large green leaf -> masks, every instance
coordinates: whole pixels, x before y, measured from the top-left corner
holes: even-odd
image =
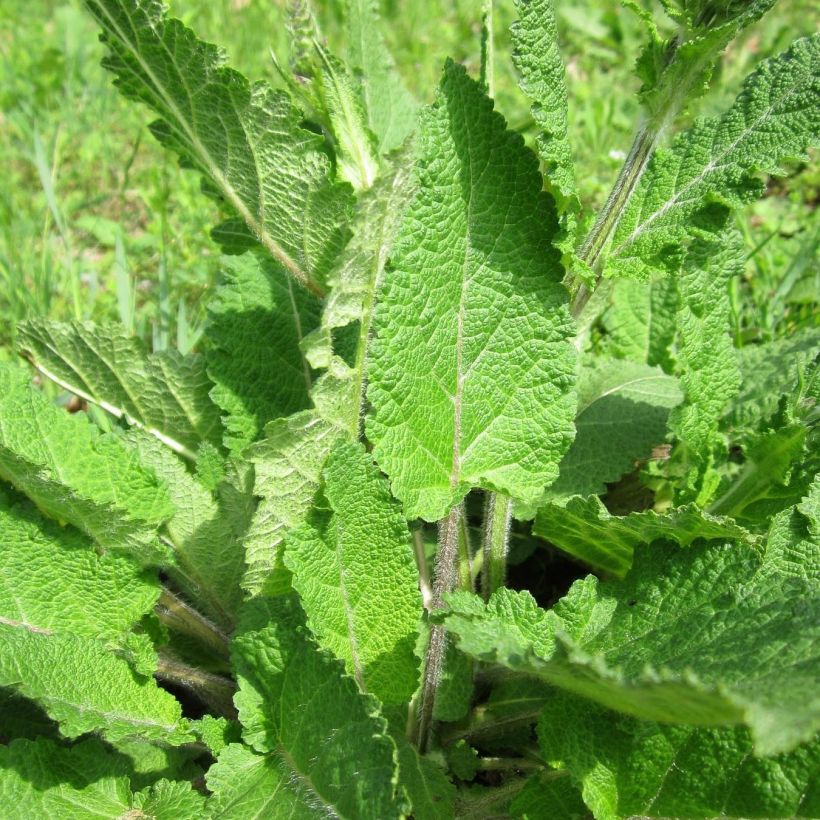
[[[394,494],[404,502],[407,516],[438,520],[474,486],[483,486],[532,502],[557,474],[557,464],[572,439],[574,350],[558,252],[549,245],[558,228],[552,199],[543,192],[535,158],[505,124],[481,89],[459,66],[448,62],[435,104],[423,113],[416,173],[418,190],[409,207],[397,239],[374,323],[368,396],[374,408],[367,427],[377,461],[391,479]]]
[[[247,247],[254,236],[279,264],[301,283],[321,293],[323,278],[346,239],[345,222],[353,197],[349,186],[333,182],[330,161],[322,149],[322,137],[301,127],[301,116],[284,93],[262,83],[250,84],[242,75],[226,66],[223,53],[215,46],[200,40],[178,20],[167,18],[164,6],[156,0],[86,0],[86,5],[103,30],[110,54],[103,64],[117,76],[116,84],[125,96],[146,103],[162,118],[151,127],[157,138],[180,155],[184,163],[199,170],[207,180],[206,190],[236,213],[237,218],[223,234],[235,233],[233,244]]]
[[[236,452],[259,437],[266,423],[310,406],[309,393],[313,380],[313,373],[300,348],[301,340],[318,325],[319,301],[295,286],[278,265],[258,255],[249,253],[239,257],[223,258],[223,278],[208,306],[210,345],[206,353],[208,374],[215,385],[210,395],[225,413],[226,445]]]
[[[388,735],[386,721],[379,714],[376,698],[361,693],[353,679],[344,674],[341,664],[323,651],[305,634],[304,617],[293,595],[270,599],[258,598],[248,603],[233,643],[234,661],[240,688],[235,700],[244,729],[243,737],[256,750],[274,759],[266,764],[255,763],[255,776],[282,783],[282,811],[301,816],[318,805],[333,816],[379,820],[400,816],[401,810],[397,786],[397,749]]]
[[[548,763],[568,769],[582,787],[584,799],[598,820],[615,820],[628,817],[687,818],[812,818],[820,814],[820,745],[817,741],[801,746],[789,753],[762,759],[754,755],[748,730],[739,728],[706,729],[648,722],[613,713],[570,695],[558,692],[547,704],[539,722],[539,740]]]
[[[51,718],[59,722],[62,733],[72,738],[90,731],[101,731],[111,740],[134,736],[160,739],[169,743],[183,743],[191,737],[182,723],[180,706],[172,696],[158,688],[154,680],[137,674],[128,660],[135,646],[129,629],[151,609],[159,592],[158,584],[126,558],[115,554],[98,555],[87,537],[77,530],[45,520],[28,505],[10,507],[0,505],[0,532],[4,547],[0,555],[0,685],[15,687],[20,693],[39,702]]]
[[[164,561],[168,551],[157,542],[156,529],[173,514],[166,487],[155,475],[139,463],[138,453],[113,434],[104,434],[83,414],[72,415],[53,404],[31,386],[26,370],[5,365],[0,368],[0,477],[9,481],[36,502],[39,507],[53,517],[73,524],[96,540],[104,548],[130,552],[145,562]]]
[[[0,746],[0,799],[4,820],[31,820],[35,818],[58,818],[64,820],[147,818],[158,820],[200,820],[204,806],[204,798],[187,783],[164,780],[134,794],[129,778],[131,771],[129,758],[117,754],[97,739],[89,738],[67,748],[44,739],[15,741],[7,746]]]
[[[578,383],[578,413],[576,419],[576,437],[560,464],[559,477],[547,491],[549,500],[561,500],[573,495],[599,494],[604,492],[606,483],[614,482],[633,469],[638,461],[649,458],[654,448],[665,443],[668,414],[682,399],[677,380],[657,368],[637,363],[603,358],[593,360],[590,364],[581,368]]]
[[[499,663],[517,671],[537,675],[555,685],[642,719],[710,726],[746,723],[751,729],[756,751],[765,755],[785,751],[811,737],[820,725],[820,703],[815,686],[818,672],[818,584],[816,574],[808,575],[802,567],[817,567],[820,544],[808,535],[785,544],[781,534],[785,521],[776,518],[765,551],[733,543],[692,545],[685,549],[660,543],[636,549],[632,569],[623,581],[603,583],[591,576],[576,583],[551,612],[540,610],[528,592],[498,591],[486,606],[469,593],[455,593],[450,597],[451,613],[444,621],[463,651],[483,661]]]
[[[324,468],[324,495],[330,510],[316,509],[302,526],[291,532],[287,539],[284,560],[293,575],[292,584],[300,595],[309,626],[320,644],[345,661],[346,668],[364,691],[372,692],[385,704],[408,703],[419,684],[419,660],[414,651],[423,612],[417,570],[410,541],[410,534],[400,506],[391,497],[388,487],[362,446],[347,442],[337,445]]]
[[[74,322],[61,323],[35,318],[22,324],[17,331],[17,346],[39,372],[65,389],[99,406],[128,423],[144,429],[186,457],[193,458],[200,442],[221,443],[221,429],[218,408],[207,395],[212,386],[205,372],[203,359],[193,355],[183,357],[173,349],[149,355],[139,340],[131,336],[120,326]]]
[[[548,504],[539,508],[533,529],[535,533],[565,551],[595,568],[622,577],[632,565],[633,552],[639,544],[649,544],[657,540],[669,541],[685,547],[697,539],[716,540],[734,539],[750,544],[757,540],[732,520],[709,515],[693,504],[677,508],[660,514],[652,510],[631,513],[625,516],[611,516],[597,497],[584,499],[575,497],[564,504]]]
[[[610,263],[614,270],[634,274],[653,267],[675,268],[680,261],[681,244],[691,235],[712,236],[726,225],[729,209],[759,197],[764,186],[755,173],[782,174],[784,159],[802,156],[820,132],[820,109],[816,104],[820,74],[820,35],[797,40],[787,52],[763,62],[746,81],[734,105],[723,116],[700,121],[676,138],[670,149],[659,149],[625,208],[612,241]]]

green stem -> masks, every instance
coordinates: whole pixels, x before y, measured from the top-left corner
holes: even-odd
[[[509,496],[495,492],[487,494],[485,513],[485,526],[482,552],[483,556],[482,571],[482,591],[486,601],[492,593],[504,585],[506,578],[506,567],[512,506]]]
[[[198,697],[216,714],[233,720],[237,715],[233,704],[233,696],[237,688],[234,681],[182,663],[171,657],[160,652],[157,668],[155,675],[158,679],[167,681],[190,691]]]
[[[470,535],[466,517],[462,504],[462,510],[460,518],[459,531],[459,583],[458,588],[471,592],[473,591],[473,559]]]
[[[421,525],[412,531],[412,536],[414,552],[419,574],[419,586],[422,597],[424,608],[429,609],[432,602],[432,591],[428,564],[424,546],[423,533],[423,527]]]
[[[481,57],[480,70],[480,81],[486,86],[488,97],[494,97],[494,48],[493,25],[493,0],[484,0],[482,7]]]
[[[186,635],[199,641],[224,659],[229,659],[229,638],[221,629],[167,588],[163,588],[155,608],[155,612],[161,622],[178,633]]]
[[[460,554],[463,511],[462,505],[456,505],[439,524],[439,544],[431,605],[431,611],[443,608],[445,594],[455,589],[459,581],[459,558]],[[447,634],[443,625],[433,624],[430,629],[429,639],[425,656],[417,736],[417,744],[420,753],[424,754],[429,747],[432,737],[434,705],[443,667],[447,644]]]
[[[516,758],[486,757],[477,759],[478,770],[483,771],[510,771],[531,772],[543,770],[545,769],[544,763],[524,758]]]

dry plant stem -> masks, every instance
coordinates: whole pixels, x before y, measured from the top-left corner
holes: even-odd
[[[506,495],[492,492],[487,494],[484,521],[484,535],[482,549],[483,560],[482,565],[482,592],[485,600],[488,600],[491,594],[504,585],[506,578],[506,568],[512,507],[511,499]]]
[[[163,588],[155,608],[155,612],[162,623],[175,631],[198,640],[221,657],[227,660],[229,656],[229,638],[222,630],[176,595],[166,588]]]
[[[456,505],[447,516],[439,522],[439,545],[432,594],[431,610],[441,609],[444,604],[444,595],[456,588],[459,580],[459,559],[460,555],[463,511],[462,505]],[[434,705],[446,650],[447,635],[443,626],[439,624],[431,625],[424,665],[417,736],[417,743],[420,753],[424,754],[429,747],[432,733]]]
[[[227,718],[234,719],[236,715],[232,700],[237,688],[235,683],[231,680],[182,663],[160,652],[155,676],[159,679],[167,681],[190,691],[198,697],[216,713]]]

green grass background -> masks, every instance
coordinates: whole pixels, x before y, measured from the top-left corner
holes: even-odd
[[[182,171],[146,130],[151,112],[120,98],[100,64],[103,51],[94,25],[77,0],[0,0],[0,358],[11,356],[16,324],[30,315],[120,321],[159,349],[172,344],[190,350],[204,327],[204,303],[219,274],[219,256],[207,233],[218,217],[214,206],[200,193],[197,175]],[[603,202],[630,142],[638,113],[634,93],[640,85],[631,70],[641,45],[641,28],[634,13],[611,0],[557,2],[570,91],[571,133],[586,214]],[[816,203],[820,178],[816,164],[795,166],[787,179],[771,183],[769,195],[739,220],[749,251],[746,278],[736,286],[736,334],[739,342],[786,333],[790,324],[810,322],[818,291]],[[423,101],[431,97],[444,57],[453,56],[478,73],[481,0],[385,0],[382,4],[386,33],[407,84]],[[282,0],[172,0],[171,10],[204,37],[223,45],[233,65],[254,79],[277,81],[269,51],[287,62],[287,4]],[[781,51],[796,37],[812,32],[811,0],[785,0],[730,47],[707,95],[693,105],[686,117],[718,112],[732,100],[742,80],[761,58]],[[515,15],[512,0],[497,0],[495,7],[497,105],[512,125],[531,139],[533,130],[526,103],[517,90],[510,62],[508,28]],[[339,2],[315,2],[322,30],[335,52],[345,51]]]

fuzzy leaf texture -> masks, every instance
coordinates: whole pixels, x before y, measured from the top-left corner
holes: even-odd
[[[764,552],[737,544],[694,544],[685,549],[660,543],[636,549],[632,569],[622,582],[600,582],[592,576],[575,583],[566,597],[550,612],[539,609],[528,592],[497,591],[485,609],[476,596],[457,592],[450,597],[452,614],[444,621],[462,650],[483,661],[499,663],[517,671],[537,675],[555,685],[641,719],[706,726],[741,724],[750,726],[757,754],[781,753],[810,738],[820,725],[820,702],[816,694],[818,630],[818,579],[802,568],[817,566],[820,544],[809,536],[785,545],[779,532],[784,523],[776,519]]]
[[[634,550],[638,544],[649,544],[656,540],[673,541],[684,548],[697,539],[718,540],[735,539],[751,545],[756,539],[731,520],[709,515],[693,504],[677,508],[661,514],[651,510],[631,513],[625,516],[611,516],[597,497],[584,499],[575,497],[564,504],[546,504],[539,509],[533,528],[534,533],[596,569],[621,577],[631,568]]]
[[[688,252],[677,281],[680,295],[680,305],[676,315],[677,333],[676,353],[685,401],[671,412],[670,425],[678,440],[675,456],[683,461],[688,473],[682,495],[705,505],[714,493],[719,480],[714,465],[721,443],[718,427],[727,405],[740,388],[740,374],[735,349],[729,334],[731,307],[729,293],[729,281],[742,275],[744,264],[744,250],[739,236],[734,233],[726,233],[721,244],[698,243]]]
[[[53,404],[31,386],[26,370],[6,365],[0,367],[0,477],[12,483],[52,517],[75,524],[104,548],[128,552],[145,562],[165,561],[168,553],[156,540],[156,529],[173,514],[166,487],[155,475],[140,464],[137,452],[113,434],[102,434],[84,414],[72,415]]]
[[[606,484],[614,482],[633,469],[637,462],[650,458],[654,447],[664,444],[670,410],[680,403],[682,397],[677,379],[666,374],[657,367],[605,358],[599,358],[581,367],[578,380],[578,402],[575,439],[560,464],[559,478],[547,490],[547,499],[557,501],[575,495],[602,494],[606,489]]]
[[[806,149],[816,143],[820,127],[820,110],[816,104],[820,86],[820,34],[796,41],[785,53],[764,62],[746,81],[734,105],[721,117],[702,120],[676,138],[670,149],[659,149],[625,208],[612,241],[610,257],[611,273],[642,275],[650,268],[675,268],[680,260],[680,246],[690,235],[709,237],[725,227],[729,210],[759,197],[764,188],[757,173],[780,174],[786,159],[804,156]]]
[[[519,73],[521,88],[533,102],[531,110],[539,131],[536,141],[539,154],[545,165],[548,186],[557,192],[563,202],[575,202],[577,197],[572,153],[568,135],[567,93],[564,67],[558,44],[558,34],[553,0],[516,0],[519,19],[512,27],[513,45],[513,61]]]
[[[0,746],[0,799],[5,820],[30,820],[34,818],[59,818],[63,820],[86,820],[91,817],[114,820],[125,818],[152,818],[156,820],[198,820],[203,816],[204,797],[193,789],[189,783],[162,780],[135,793],[129,777],[132,773],[127,756],[115,754],[97,739],[86,739],[70,747],[61,746],[44,739],[34,741],[18,740],[7,746]]]
[[[815,741],[771,758],[754,757],[748,730],[740,728],[708,729],[648,722],[613,713],[565,693],[556,693],[546,706],[539,723],[539,738],[545,758],[551,765],[568,769],[582,787],[584,800],[598,820],[616,820],[629,817],[686,818],[813,818],[820,814],[820,743]]]
[[[573,333],[558,253],[549,244],[558,228],[552,200],[543,190],[535,156],[524,147],[521,137],[509,131],[482,90],[458,65],[447,63],[435,104],[422,115],[416,176],[418,189],[399,231],[374,323],[367,395],[374,408],[366,427],[378,463],[391,479],[393,492],[404,504],[407,517],[438,520],[474,486],[486,487],[532,502],[557,474],[557,465],[572,437],[574,362]]]
[[[410,534],[400,506],[391,497],[387,486],[361,445],[346,442],[337,445],[325,465],[323,493],[330,510],[315,509],[306,524],[291,532],[287,539],[284,560],[293,575],[293,583],[307,615],[307,621],[319,644],[344,660],[346,668],[364,691],[372,692],[384,704],[408,704],[419,682],[419,661],[414,650],[422,612],[417,569],[410,542]]]
[[[87,0],[86,6],[102,28],[110,53],[104,65],[116,75],[116,85],[126,97],[148,104],[161,118],[151,128],[161,142],[179,154],[183,162],[205,174],[206,189],[238,216],[221,233],[224,239],[235,232],[231,245],[245,248],[254,236],[271,256],[300,283],[321,294],[323,278],[346,239],[345,222],[353,198],[350,187],[333,181],[330,162],[322,150],[322,138],[300,126],[301,115],[284,92],[274,90],[265,83],[250,84],[244,76],[225,65],[224,54],[215,46],[201,40],[179,21],[166,16],[164,6],[155,0]]]
[[[244,588],[254,595],[263,591],[270,596],[290,590],[290,573],[283,563],[283,544],[288,532],[304,522],[312,507],[320,486],[323,467],[335,444],[344,438],[343,431],[311,410],[269,423],[264,438],[248,449],[247,456],[255,467],[255,494],[261,498],[245,542],[247,568],[243,582]]]
[[[129,662],[131,627],[151,610],[159,592],[157,584],[123,556],[112,554],[98,556],[86,535],[42,518],[29,504],[14,506],[0,505],[0,525],[4,547],[0,555],[0,628],[3,650],[0,654],[0,685],[15,687],[20,693],[39,702],[65,735],[72,738],[90,731],[101,731],[110,741],[135,736],[178,744],[191,738],[182,724],[180,705],[152,680],[136,673]]]
[[[262,778],[275,785],[280,795],[270,808],[271,817],[310,816],[307,812],[321,808],[330,815],[349,818],[396,818],[401,814],[398,797],[396,747],[386,732],[386,722],[378,713],[378,702],[370,695],[361,694],[352,678],[344,674],[341,664],[319,648],[306,634],[303,614],[294,596],[281,596],[275,599],[257,599],[248,604],[232,647],[240,688],[235,700],[244,729],[243,740],[264,756],[255,762],[244,758],[255,779]],[[229,747],[221,754],[239,755]]]
[[[370,128],[377,138],[380,153],[386,154],[400,147],[415,128],[418,104],[406,89],[398,73],[381,32],[381,23],[376,0],[347,0],[345,5],[348,39],[348,61],[357,73],[361,97]]]
[[[223,259],[222,281],[208,307],[210,345],[206,353],[208,375],[214,383],[212,398],[224,410],[225,444],[236,453],[259,437],[267,422],[310,407],[309,391],[313,382],[313,373],[300,348],[302,340],[319,322],[319,301],[295,285],[277,264],[259,255],[247,253],[239,257]]]
[[[221,440],[219,409],[207,395],[212,386],[205,372],[203,359],[195,355],[181,356],[175,349],[149,355],[138,339],[129,336],[123,327],[78,322],[61,323],[35,318],[24,323],[17,330],[17,347],[40,373],[74,394],[101,407],[116,417],[145,430],[182,455],[192,459],[200,443],[207,442],[218,445]]]

